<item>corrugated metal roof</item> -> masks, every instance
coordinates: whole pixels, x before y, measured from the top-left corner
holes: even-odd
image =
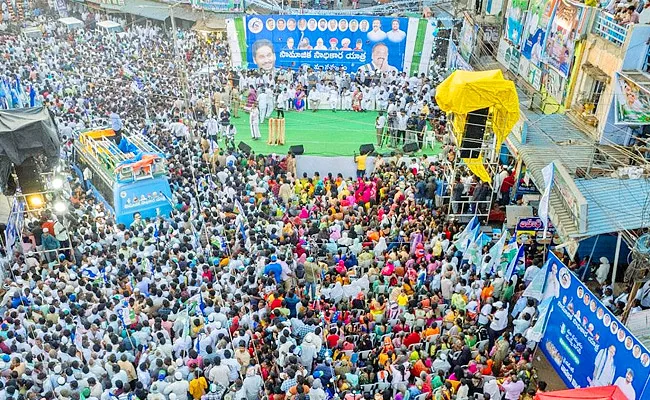
[[[536,186],[543,191],[544,183],[541,170],[552,162],[559,162],[569,171],[581,193],[588,203],[587,232],[579,233],[573,222],[570,212],[566,209],[558,191],[552,191],[550,199],[549,215],[562,237],[584,238],[600,234],[650,226],[650,204],[644,205],[650,193],[650,182],[644,179],[634,180],[627,180],[605,177],[590,179],[575,179],[576,170],[580,168],[585,170],[600,166],[593,160],[596,144],[584,134],[570,118],[562,114],[545,115],[522,108],[523,117],[528,121],[527,140],[523,145],[513,134],[508,139],[521,156]]]
[[[128,0],[122,8],[122,12],[162,21],[166,20],[169,16],[169,5],[147,0]]]
[[[173,14],[175,19],[176,18],[194,22],[202,18],[202,11],[192,9],[191,6],[180,6],[173,9]]]
[[[632,230],[641,228],[650,227],[650,179],[628,179],[606,178],[597,178],[595,179],[576,179],[575,184],[588,202],[588,235],[590,236],[622,230]]]

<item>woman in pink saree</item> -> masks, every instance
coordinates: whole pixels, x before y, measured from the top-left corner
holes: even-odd
[[[296,111],[300,112],[304,111],[305,107],[305,93],[301,85],[298,85],[295,95],[294,105],[296,110]]]
[[[353,111],[357,112],[362,111],[361,104],[363,97],[363,92],[357,87],[354,92],[352,96],[352,107]]]
[[[249,91],[247,98],[247,106],[249,109],[251,108],[253,104],[257,102],[257,94],[255,88],[252,86],[250,86]]]

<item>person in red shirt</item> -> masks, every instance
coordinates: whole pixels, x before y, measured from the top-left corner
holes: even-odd
[[[420,343],[421,339],[420,333],[421,329],[421,328],[418,327],[412,332],[404,339],[403,344],[404,346],[409,347],[410,345]]]
[[[511,190],[515,183],[514,172],[505,177],[501,185],[500,191],[501,195],[501,205],[508,205],[510,202],[510,194]]]
[[[329,335],[328,335],[326,341],[327,339],[328,348],[332,349],[332,348],[336,347],[338,343],[340,338],[338,334],[338,330],[335,328],[333,328]]]

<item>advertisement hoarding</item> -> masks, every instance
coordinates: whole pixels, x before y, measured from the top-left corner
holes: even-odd
[[[461,70],[472,71],[473,69],[470,64],[465,61],[459,52],[455,44],[451,40],[448,47],[447,68],[448,74],[456,70]]]
[[[506,34],[509,41],[516,46],[522,41],[523,26],[525,19],[528,6],[528,0],[510,0],[506,15]]]
[[[348,71],[354,72],[361,68],[368,73],[402,71],[407,40],[408,19],[387,17],[302,15],[297,16],[279,15],[257,15],[246,18],[246,31],[247,53],[250,68],[270,69],[274,67],[298,68],[305,65],[315,68],[343,67]]]
[[[555,10],[556,0],[531,0],[528,13],[528,17],[524,26],[522,48],[521,52],[523,56],[536,66],[539,67],[542,61],[543,53],[543,48],[544,42],[549,25],[551,19]]]
[[[551,364],[569,388],[615,385],[619,387],[629,400],[644,399],[648,397],[644,393],[650,372],[650,353],[606,307],[553,253],[549,253],[547,275],[542,297],[542,301],[551,299],[546,318],[547,324],[539,346]]]
[[[615,104],[615,123],[622,125],[645,125],[650,124],[650,92],[642,88],[631,80],[619,73],[615,73],[615,94],[614,98]]]
[[[565,0],[558,0],[557,6],[547,37],[545,38],[544,53],[548,64],[556,68],[564,79],[568,76],[574,52],[575,43],[577,39],[577,31],[583,9],[572,4]]]
[[[459,43],[460,53],[465,61],[469,62],[475,46],[478,34],[478,25],[474,24],[472,20],[465,14],[464,22],[461,30],[460,35]]]

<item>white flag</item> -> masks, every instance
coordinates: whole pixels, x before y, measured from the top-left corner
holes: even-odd
[[[546,238],[548,227],[548,217],[549,201],[551,189],[554,177],[554,166],[552,162],[541,170],[544,178],[545,189],[539,203],[538,214],[544,226],[544,231],[543,238]]]

